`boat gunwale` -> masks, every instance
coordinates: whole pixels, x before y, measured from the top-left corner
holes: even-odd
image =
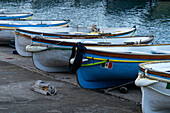
[[[26,38],[33,39],[31,40],[40,42],[53,44],[62,45],[68,46],[72,46],[77,42],[67,42],[54,40],[50,40],[50,39],[54,39],[49,37],[44,37],[43,39],[39,38],[33,38],[29,35],[20,33],[18,34],[16,31],[15,33],[17,34],[25,37]],[[83,45],[88,46],[94,46],[92,47],[97,46],[95,47],[100,46],[100,47],[104,46],[102,47],[111,46],[112,48],[112,46],[116,47],[114,46],[126,46],[129,44],[107,44],[109,45],[105,44],[101,45],[96,43],[92,44],[93,43],[83,43]],[[136,37],[148,37],[150,38],[144,41],[141,41],[141,44],[149,43],[155,38],[152,36],[133,36]],[[120,38],[134,38],[131,36],[127,37],[117,37]],[[111,39],[115,39],[113,38],[108,38]]]
[[[55,44],[59,45],[72,46],[76,43],[78,42],[70,42],[62,41],[58,40],[60,41],[54,40],[42,39],[32,38],[33,41],[43,42],[46,43]],[[104,47],[109,46],[113,47],[111,46],[126,46],[129,44],[101,44],[101,45],[97,43],[83,43],[84,46],[94,46],[92,47],[97,46],[95,47],[99,46],[102,47],[103,46]],[[150,37],[149,39],[142,41],[141,40],[141,44],[150,43],[153,39],[153,37]],[[130,37],[128,38],[133,38],[131,37]]]
[[[48,36],[57,36],[61,38],[62,39],[92,39],[97,38],[101,39],[102,36],[90,35],[89,35],[85,37],[84,38],[81,34],[80,36],[76,35],[77,36],[73,38],[72,36],[68,37],[63,37],[56,35],[52,34]],[[121,38],[126,38],[141,37],[150,37],[148,40],[144,41],[143,40],[140,44],[150,43],[152,40],[153,42],[154,36],[152,35],[148,36],[129,36],[115,37],[112,38],[118,38],[116,39]],[[17,34],[21,36],[23,36],[27,38],[30,38],[33,39],[29,36],[32,36],[24,33],[19,33],[21,32],[17,31],[17,28],[15,31],[15,34]],[[46,39],[55,39],[53,38],[52,38],[44,36]],[[40,33],[36,33],[38,34],[34,33],[38,36],[39,35],[43,35]],[[45,35],[47,34],[42,34]],[[1,30],[1,26],[0,28]],[[109,39],[111,39],[110,37]]]
[[[70,21],[71,22],[68,18],[68,20],[44,20],[46,19],[42,20],[34,19],[28,20],[24,20],[20,19],[22,20],[0,20],[1,21],[11,21],[16,22],[27,21],[25,22],[34,21],[66,21],[66,22]],[[18,27],[18,29],[19,29],[19,28]]]
[[[161,63],[165,63],[169,62],[170,64],[170,60],[166,60],[168,61],[156,61],[144,63],[139,64],[139,70],[143,72],[145,72],[146,69],[147,71],[147,73],[159,76],[163,77],[170,78],[170,74],[163,72],[158,71],[156,70],[152,70],[154,69],[144,67],[144,65],[148,64]],[[144,75],[147,77],[148,77],[146,74]],[[152,79],[154,78],[152,77],[151,77]]]
[[[136,31],[136,28],[132,28],[134,29],[130,28],[133,29],[127,32],[120,33],[116,34],[112,34],[106,33],[105,35],[101,33],[102,34],[94,35],[89,34],[91,35],[79,34],[64,34],[50,33],[35,32],[33,31],[25,30],[17,28],[16,31],[19,32],[19,31],[33,34],[41,34],[49,36],[59,36],[61,38],[67,38],[75,36],[78,37],[94,37],[109,36],[115,36],[113,37],[118,36],[128,34]]]
[[[93,54],[98,55],[111,57],[122,58],[128,58],[133,60],[134,59],[144,60],[148,59],[153,60],[161,60],[170,59],[170,54],[166,55],[167,54],[145,54],[141,55],[132,53],[128,54],[130,53],[115,52],[100,51],[98,50],[87,49],[86,51],[85,49],[85,53]],[[125,47],[133,47],[148,46],[158,46],[156,45],[129,45]],[[160,45],[170,45],[170,44],[157,44]]]
[[[72,39],[73,36],[65,36],[61,37],[62,35],[53,34],[45,33],[38,33],[26,32],[29,33],[37,35],[43,35],[41,34],[48,36],[57,36],[61,38],[62,39]],[[81,35],[77,36],[79,35],[76,35],[77,38],[85,39],[92,38],[98,38],[102,36],[90,35],[86,37],[84,37]],[[25,37],[30,38],[31,38],[30,35],[29,35],[22,33],[21,33],[17,31],[15,31],[15,34],[18,34]],[[48,39],[50,39],[50,37],[45,37]],[[74,39],[76,39],[75,37]],[[17,30],[17,29],[16,28],[16,30]],[[23,30],[23,32],[24,32],[24,31]]]
[[[66,21],[64,21],[60,23],[52,23],[46,24],[48,23],[37,24],[33,25],[35,24],[19,24],[19,25],[15,23],[9,24],[1,24],[0,22],[0,29],[3,29],[1,30],[6,29],[12,29],[12,28],[16,29],[24,26],[25,27],[56,27],[65,25],[69,25],[70,24],[70,20]],[[37,22],[43,22],[43,20],[37,20]],[[34,21],[35,20],[31,20],[30,22]],[[18,23],[20,21],[19,19]],[[29,21],[30,20],[26,21],[29,22]]]
[[[15,17],[15,15],[21,16],[24,16],[29,15],[33,16],[33,13],[4,13],[0,13],[0,17]],[[10,14],[13,16],[5,16],[5,14]],[[1,16],[1,14],[4,14],[4,16]],[[24,14],[25,15],[20,15],[20,14]],[[15,14],[13,15],[11,14]]]

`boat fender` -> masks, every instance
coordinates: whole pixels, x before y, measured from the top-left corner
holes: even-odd
[[[70,58],[70,64],[73,64],[75,59],[76,58],[72,58],[71,60]]]
[[[152,80],[147,78],[143,78],[139,75],[135,81],[135,85],[141,87],[149,86],[149,85],[159,82],[156,80]]]
[[[40,46],[36,46],[28,45],[26,47],[26,51],[31,52],[37,52],[42,51],[47,49],[47,47]]]
[[[82,43],[80,42],[79,42],[75,44],[72,49],[72,53],[69,59],[69,69],[70,73],[72,73],[76,72],[76,69],[77,71],[80,67],[82,63],[83,56],[84,52],[86,49]],[[74,49],[78,48],[77,49],[77,50]]]
[[[72,58],[70,61],[70,64],[73,64],[75,59],[76,58]],[[88,59],[82,59],[82,62],[84,62],[88,61]]]

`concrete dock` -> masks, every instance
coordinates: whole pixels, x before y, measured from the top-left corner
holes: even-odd
[[[124,94],[120,93],[117,89],[109,90],[106,94],[105,90],[98,91],[92,90],[83,89],[79,87],[77,83],[75,74],[65,73],[49,73],[41,71],[35,68],[32,62],[32,57],[22,57],[17,54],[13,54],[13,48],[5,46],[0,46],[0,77],[1,75],[0,84],[0,113],[59,113],[141,113],[141,92],[139,88],[135,87],[130,88],[128,93]],[[31,86],[38,80],[41,80],[49,83],[53,85],[57,88],[57,95],[49,96],[38,93],[31,90]]]

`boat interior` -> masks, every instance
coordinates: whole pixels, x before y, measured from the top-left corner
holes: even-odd
[[[119,53],[133,54],[148,55],[159,54],[159,55],[163,54],[161,55],[170,55],[170,48],[169,50],[170,45],[163,45],[159,44],[161,45],[144,45],[146,46],[139,45],[133,46],[117,47],[86,47],[90,50],[101,51],[103,52],[116,53],[114,52]]]
[[[135,43],[137,44],[143,41],[146,41],[150,39],[150,37],[136,37],[122,38],[110,38],[102,37],[99,39],[47,39],[50,40],[65,42],[75,42],[73,43],[78,42],[84,43],[95,44],[101,45],[104,44],[102,45],[107,44],[111,44],[109,45],[116,44],[114,45],[118,44],[116,45],[121,44],[125,44],[130,43],[130,42],[134,44]]]
[[[46,33],[61,34],[76,35],[98,35],[100,32],[100,34],[103,33],[110,33],[108,34],[112,33],[116,34],[117,33],[126,32],[131,30],[131,28],[100,28],[100,30],[98,32],[94,31],[95,30],[91,27],[92,28],[82,27],[73,27],[59,28],[61,29],[53,27],[47,28],[42,28],[44,27],[38,28],[34,28],[36,27],[31,28],[30,26],[30,28],[26,28],[22,27],[23,28],[20,28],[17,30],[22,29],[20,30],[31,31],[41,33]],[[43,21],[43,23],[46,23],[46,21]],[[33,22],[31,23],[35,23],[37,22]],[[40,20],[39,23],[41,23]],[[50,25],[50,20],[49,23]],[[54,25],[54,20],[53,23]],[[97,29],[99,29],[98,27]]]
[[[152,63],[146,64],[143,66],[147,69],[151,69],[154,70],[158,72],[162,72],[170,74],[170,61],[168,62],[156,63]],[[158,69],[158,67],[159,67],[159,68]]]

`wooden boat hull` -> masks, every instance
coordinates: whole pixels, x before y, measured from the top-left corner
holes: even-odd
[[[22,19],[29,19],[34,15],[31,13],[2,13],[4,14],[0,14],[0,20],[14,20],[19,19],[17,20]]]
[[[28,46],[24,48],[27,53],[28,52],[31,56],[32,53],[33,57],[33,61],[35,66],[36,67],[41,70],[49,72],[62,72],[69,71],[68,69],[69,64],[69,60],[71,53],[72,46],[77,42],[81,42],[88,46],[88,45],[94,47],[92,46],[96,47],[109,46],[107,47],[115,46],[119,46],[119,47],[123,46],[127,46],[128,45],[123,45],[123,43],[122,41],[122,45],[120,44],[107,45],[107,42],[106,45],[99,45],[98,46],[97,41],[104,41],[101,39],[55,39],[33,38],[32,41],[32,47],[36,47],[31,49],[33,50],[31,51],[27,49],[26,49]],[[108,41],[116,42],[117,39],[113,38],[114,39],[108,39]],[[135,39],[139,38],[140,37],[135,37]],[[87,41],[88,41],[88,43],[84,43]],[[95,41],[94,45],[92,42],[94,42]],[[127,39],[129,38],[124,38]],[[144,42],[143,40],[142,42]],[[20,53],[19,51],[18,53]],[[120,40],[121,42],[121,39]],[[43,49],[44,48],[46,49]]]
[[[137,86],[141,87],[142,95],[142,111],[145,113],[156,113],[154,112],[161,113],[168,113],[170,110],[170,73],[170,61],[165,61],[163,62],[157,62],[143,63],[139,65],[140,68],[138,77],[135,82]]]
[[[16,28],[21,27],[57,27],[55,28],[65,27],[69,25],[70,21],[71,20],[65,21],[37,21],[39,20],[23,21],[19,20],[11,21],[13,23],[9,24],[10,21],[3,20],[5,21],[0,21],[0,40],[2,41],[7,40],[8,42],[16,40],[15,39],[15,34],[14,36],[15,30]],[[43,24],[44,23],[49,23],[49,24]],[[50,22],[54,22],[52,23],[50,25],[50,23]],[[28,23],[31,22],[30,24]]]
[[[69,28],[56,29],[54,28],[43,28],[39,29],[35,28],[31,27],[33,28],[18,28],[17,27],[16,32],[19,33],[30,35],[43,35],[44,37],[55,38],[71,39],[72,38],[85,38],[83,39],[91,38],[89,39],[94,38],[99,38],[103,36],[111,38],[116,37],[128,36],[132,36],[135,32],[136,31],[136,27],[128,28],[101,28],[101,32],[94,32],[89,28],[78,27],[74,28],[69,27]]]
[[[158,60],[170,60],[170,52],[167,47],[170,46],[170,45],[145,45],[146,46],[127,47],[115,48],[117,47],[109,48],[98,48],[88,48],[83,55],[83,59],[88,59],[88,61],[83,63],[82,63],[81,67],[77,70],[77,79],[80,86],[84,88],[91,89],[95,89],[112,87],[124,84],[130,82],[134,81],[137,77],[139,68],[138,65],[143,62],[148,62]],[[159,50],[165,50],[169,53],[168,54],[152,53],[152,49],[156,48]]]

